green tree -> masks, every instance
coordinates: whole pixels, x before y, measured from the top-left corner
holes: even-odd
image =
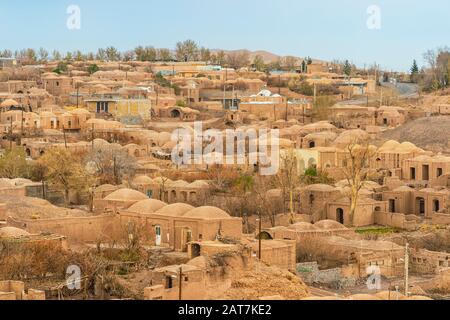
[[[415,83],[417,80],[419,73],[419,69],[416,60],[413,60],[413,64],[410,71],[411,71],[411,82]]]
[[[13,149],[6,152],[0,159],[0,176],[6,178],[12,179],[17,178],[25,178],[29,176],[29,167],[26,160],[26,156],[23,148],[18,147],[14,147]]]
[[[352,71],[352,68],[348,60],[346,60],[343,67],[343,71],[345,75],[350,76]]]
[[[95,72],[99,71],[99,69],[98,65],[94,64],[92,64],[88,66],[88,71],[90,75],[94,74]]]
[[[88,173],[86,169],[83,165],[82,159],[78,156],[64,148],[54,148],[47,151],[38,161],[38,165],[45,169],[44,170],[43,177],[54,187],[60,189],[64,192],[64,199],[67,206],[69,203],[69,191],[86,192],[91,188],[95,181],[94,177]]]
[[[266,70],[266,66],[264,61],[261,55],[256,55],[253,62],[254,67],[257,71],[261,71],[262,72]]]

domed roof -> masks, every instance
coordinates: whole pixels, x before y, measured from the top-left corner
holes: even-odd
[[[148,197],[142,193],[135,190],[125,188],[116,191],[110,194],[106,197],[105,196],[105,200],[120,201],[135,201],[144,200],[148,199]]]
[[[10,238],[26,236],[30,235],[31,234],[22,229],[17,228],[13,227],[3,227],[5,228],[0,228],[0,238]]]
[[[392,151],[396,149],[396,148],[400,146],[400,143],[397,141],[394,140],[390,140],[386,142],[380,147],[379,151]]]
[[[369,135],[367,132],[360,129],[356,129],[354,130],[349,130],[345,131],[338,136],[334,142],[334,143],[342,145],[354,143],[358,143],[369,139]]]
[[[16,106],[19,106],[19,103],[16,101],[12,99],[7,99],[1,103],[0,106],[4,108]]]
[[[347,229],[346,228],[346,227],[338,222],[333,220],[322,220],[318,222],[313,225],[319,229],[326,230]]]
[[[134,184],[151,184],[155,183],[153,181],[150,177],[143,175],[139,176],[135,177],[132,182]]]
[[[188,204],[182,203],[175,203],[163,207],[154,213],[156,213],[161,215],[174,216],[182,216],[186,214],[188,212],[196,208]]]
[[[335,187],[325,184],[314,184],[306,187],[305,189],[309,191],[318,191],[327,192],[336,190]]]
[[[308,231],[317,230],[317,226],[316,228],[313,224],[305,222],[301,222],[288,226],[288,229],[300,231]]]
[[[199,189],[204,188],[208,188],[209,186],[208,182],[201,180],[197,180],[188,185],[189,188],[197,188]]]
[[[53,112],[47,111],[44,111],[40,112],[39,116],[42,117],[56,117],[56,116]]]
[[[409,142],[404,142],[398,146],[397,150],[403,152],[409,152],[418,151],[422,151],[422,150],[413,144]]]
[[[96,192],[101,192],[108,191],[112,189],[115,189],[116,187],[110,184],[104,184],[100,186],[95,189]]]
[[[223,219],[230,218],[230,215],[224,211],[219,208],[210,206],[202,206],[204,207],[199,207],[189,211],[183,216],[189,218],[202,219]]]
[[[91,113],[87,110],[83,108],[79,108],[75,109],[71,111],[70,112],[70,113],[75,114],[89,114]]]
[[[167,204],[159,200],[153,199],[148,199],[137,202],[131,206],[128,210],[129,211],[137,213],[153,213],[157,211],[166,206],[167,206]]]

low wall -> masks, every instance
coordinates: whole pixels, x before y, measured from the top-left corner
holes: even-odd
[[[413,220],[408,220],[406,215],[400,213],[378,212],[374,212],[375,224],[379,225],[392,227],[401,229],[406,230],[415,230],[420,226],[417,222]]]
[[[91,242],[115,240],[120,238],[122,229],[120,226],[120,219],[115,215],[102,215],[100,216],[64,218],[53,219],[31,220],[14,219],[10,216],[7,220],[7,225],[23,229],[32,234],[47,233],[62,235],[66,237],[69,242]]]
[[[433,213],[432,216],[432,220],[433,224],[448,225],[450,224],[450,214],[437,213]]]

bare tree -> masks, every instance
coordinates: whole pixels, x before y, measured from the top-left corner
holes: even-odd
[[[98,146],[87,155],[86,160],[88,164],[96,173],[101,184],[121,184],[124,178],[130,178],[134,176],[137,165],[136,159],[128,154],[128,152],[119,146],[113,145],[109,145],[105,146]]]
[[[370,160],[375,153],[374,147],[367,144],[359,144],[356,142],[351,142],[346,148],[347,154],[346,158],[347,162],[342,169],[350,189],[349,195],[350,201],[350,211],[349,215],[351,224],[354,224],[354,217],[359,197],[360,191],[368,179],[369,171],[370,171],[369,164]]]
[[[298,160],[295,154],[293,149],[289,149],[285,154],[280,157],[280,169],[276,177],[277,184],[282,190],[283,194],[283,198],[286,199],[286,194],[289,201],[289,209],[292,221],[293,221],[294,209],[294,194],[295,190],[299,185],[301,181],[301,176],[299,173],[297,164]]]

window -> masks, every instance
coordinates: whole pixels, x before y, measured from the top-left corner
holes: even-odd
[[[411,167],[410,170],[410,178],[411,180],[415,180],[416,178],[416,169],[413,167]]]
[[[435,200],[437,199],[433,200],[433,211],[435,212],[439,212],[440,208],[440,204],[439,200]]]
[[[441,168],[437,168],[437,171],[436,176],[439,177],[443,175],[443,169]]]
[[[389,212],[394,213],[395,213],[396,210],[395,205],[395,200],[393,199],[389,199]]]

